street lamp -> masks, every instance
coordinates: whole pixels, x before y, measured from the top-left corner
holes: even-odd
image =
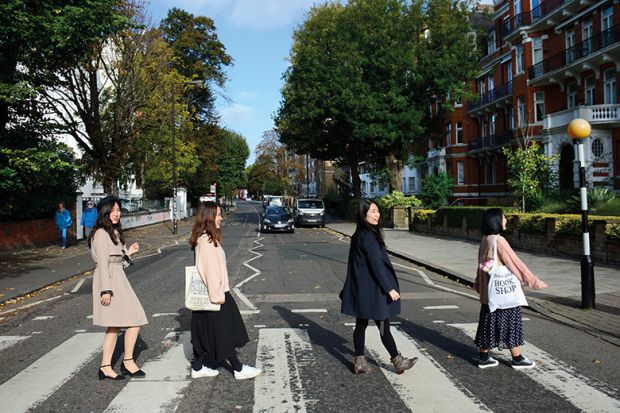
[[[588,214],[587,195],[585,175],[585,160],[583,140],[589,137],[591,132],[591,125],[585,120],[577,118],[571,121],[567,128],[567,133],[573,140],[576,145],[578,156],[578,160],[580,164],[579,169],[580,193],[582,221],[583,253],[581,264],[582,308],[586,309],[595,308],[595,294],[593,262],[590,253],[590,241],[588,223]]]
[[[175,82],[171,82],[171,118],[172,126],[171,124],[172,145],[173,153],[172,164],[173,202],[173,234],[176,235],[178,230],[177,209],[177,184],[176,157],[175,134],[176,125],[175,104]],[[181,85],[186,85],[190,84],[197,85],[205,84],[203,80],[194,80],[192,81],[178,83]]]

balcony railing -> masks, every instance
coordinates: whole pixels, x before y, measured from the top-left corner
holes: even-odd
[[[468,142],[468,150],[476,150],[486,148],[490,148],[494,147],[501,146],[510,142],[514,137],[514,131],[509,131],[499,134],[495,134],[484,137],[474,141]]]
[[[506,21],[503,30],[504,37],[507,36],[516,30],[523,26],[529,26],[539,21],[544,17],[548,15],[555,10],[572,0],[545,0],[540,5],[528,12],[521,13]]]
[[[606,125],[609,127],[614,127],[620,124],[620,104],[605,104],[601,105],[579,106],[578,107],[546,115],[543,121],[543,129],[560,128],[564,129],[569,122],[576,118],[584,119],[594,125]]]
[[[566,49],[562,52],[552,56],[528,68],[528,79],[533,80],[545,74],[569,65],[578,60],[599,51],[620,41],[620,24],[601,32],[581,42],[576,45]]]
[[[510,81],[485,93],[478,95],[479,97],[477,101],[467,103],[467,110],[471,111],[494,102],[495,101],[510,95],[512,94],[512,81]]]

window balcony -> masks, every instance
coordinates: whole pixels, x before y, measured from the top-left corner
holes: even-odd
[[[602,105],[581,106],[547,115],[546,115],[543,121],[543,129],[551,129],[560,128],[560,130],[565,130],[569,122],[577,118],[581,118],[587,121],[594,127],[605,129],[619,127],[620,125],[620,104],[606,104]]]
[[[505,22],[502,32],[504,41],[511,41],[521,30],[532,31],[539,31],[547,29],[556,25],[567,17],[575,14],[594,2],[591,0],[545,0],[538,6],[530,11],[522,13],[513,17]]]
[[[491,135],[484,137],[480,138],[474,141],[468,142],[468,151],[483,152],[490,151],[504,146],[508,144],[513,140],[514,136],[513,130]]]
[[[489,109],[489,105],[500,105],[512,100],[512,81],[510,81],[485,93],[478,95],[478,99],[474,102],[467,102],[467,109],[468,113],[477,112],[483,112]]]
[[[554,83],[561,83],[565,77],[577,77],[580,71],[594,68],[605,62],[615,60],[611,56],[611,52],[617,53],[620,45],[620,25],[616,25],[585,40],[572,47],[566,49],[562,52],[552,56],[528,68],[528,77],[530,85],[542,85]]]

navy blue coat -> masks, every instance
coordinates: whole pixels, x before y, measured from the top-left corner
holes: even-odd
[[[389,295],[389,291],[393,289],[400,292],[395,272],[384,246],[381,246],[375,235],[367,229],[358,229],[353,235],[350,246],[347,275],[344,287],[341,308],[342,313],[363,319],[384,320],[399,314],[401,307],[400,300],[393,301]]]

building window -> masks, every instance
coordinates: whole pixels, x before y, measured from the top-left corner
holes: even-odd
[[[490,54],[496,51],[496,38],[495,29],[494,29],[489,32],[488,45],[488,54]]]
[[[372,181],[370,183],[370,193],[373,194],[374,194],[375,190],[375,183],[376,182]]]
[[[486,93],[486,84],[484,79],[478,79],[478,90],[480,95],[482,95]]]
[[[601,14],[601,46],[605,47],[615,42],[615,34],[612,29],[613,23],[613,7],[611,6],[603,10]]]
[[[604,146],[603,141],[599,138],[595,138],[592,142],[591,146],[593,155],[596,157],[600,157],[603,155],[604,151]]]
[[[456,143],[458,144],[462,144],[463,142],[463,126],[462,122],[457,122],[456,125]]]
[[[525,99],[523,96],[519,96],[517,100],[517,118],[518,116],[517,122],[519,127],[525,126],[526,125],[525,112]]]
[[[488,161],[485,157],[482,161],[483,165],[483,172],[482,179],[482,183],[486,184],[488,181]]]
[[[582,56],[588,56],[592,51],[592,45],[593,27],[591,19],[590,21],[583,22],[582,27]]]
[[[495,129],[496,131],[495,125],[496,117],[495,113],[492,113],[490,116],[489,129],[489,135],[491,136],[495,135]]]
[[[496,183],[497,166],[497,162],[496,158],[492,158],[491,163],[491,183]]]
[[[524,70],[523,61],[523,46],[519,44],[516,48],[516,73],[518,74],[522,74]]]
[[[591,77],[586,78],[584,82],[585,105],[594,105],[595,103],[595,80],[594,76],[589,76]]]
[[[508,119],[509,129],[512,130],[515,128],[515,124],[514,109],[513,107],[509,107],[508,112]]]
[[[576,82],[572,82],[568,84],[567,89],[567,109],[571,109],[576,107],[577,91],[577,84]]]
[[[461,185],[465,183],[464,174],[464,164],[462,161],[458,161],[457,164],[457,181],[459,185]]]
[[[534,121],[537,122],[542,122],[545,113],[544,100],[544,92],[536,92],[534,95],[535,118]]]
[[[408,188],[410,192],[415,192],[415,177],[411,176],[409,177],[408,178]]]
[[[449,124],[447,125],[446,140],[446,146],[451,146],[451,133],[452,129],[451,124]]]
[[[511,30],[510,23],[510,17],[509,15],[505,17],[504,18],[503,26],[504,28],[504,35],[510,33],[510,28]]]
[[[570,64],[571,63],[576,59],[575,40],[575,35],[574,31],[569,31],[571,32],[566,32],[565,36],[566,58],[566,64]]]
[[[609,69],[604,72],[604,104],[615,104],[617,100],[616,99],[616,74],[615,69]]]
[[[482,146],[486,146],[487,144],[487,130],[486,119],[483,117],[481,120],[480,124],[481,134]]]
[[[543,61],[543,52],[542,39],[541,37],[537,37],[532,39],[532,60],[534,65]]]

